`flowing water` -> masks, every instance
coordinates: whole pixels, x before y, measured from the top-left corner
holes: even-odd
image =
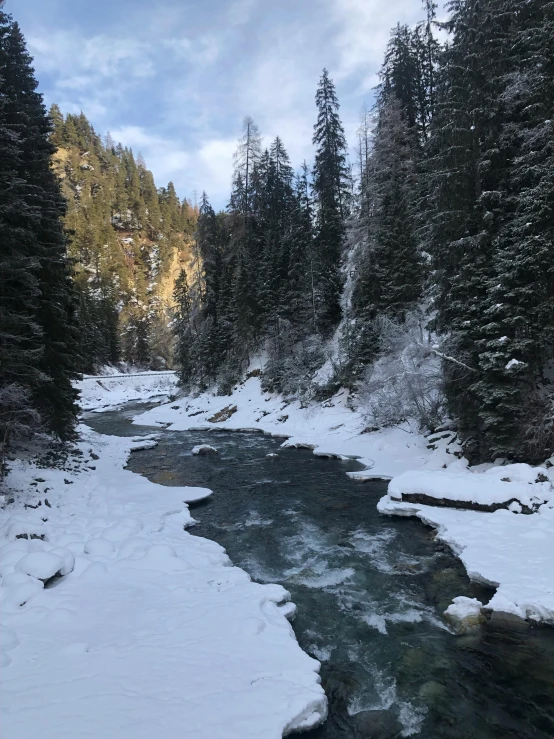
[[[543,739],[554,737],[554,629],[534,627],[521,630],[503,630],[487,625],[476,634],[456,636],[448,631],[441,614],[457,594],[487,599],[492,593],[471,584],[456,557],[433,540],[432,532],[417,520],[382,518],[375,507],[387,484],[352,482],[344,472],[359,468],[356,462],[321,459],[306,450],[281,450],[279,440],[251,432],[164,432],[157,448],[131,454],[129,468],[155,482],[170,485],[194,485],[212,488],[213,498],[193,508],[198,524],[189,532],[215,540],[225,547],[233,562],[247,571],[258,582],[278,582],[288,589],[299,610],[293,624],[300,646],[322,662],[321,674],[330,707],[328,722],[303,736],[321,739],[389,739],[414,735],[426,739]],[[154,429],[130,425],[130,419],[139,409],[131,406],[122,411],[88,416],[87,423],[100,432],[118,435],[147,434]],[[194,457],[189,451],[199,443],[209,443],[219,450],[218,456]]]

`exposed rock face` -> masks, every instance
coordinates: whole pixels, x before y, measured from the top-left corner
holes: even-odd
[[[213,423],[221,423],[228,420],[237,410],[237,405],[229,405],[213,415],[212,417],[208,419],[208,422]]]
[[[430,506],[453,508],[463,510],[471,510],[485,512],[493,512],[503,509],[521,513],[530,514],[534,512],[529,506],[523,505],[518,501],[515,498],[505,502],[486,504],[473,501],[466,501],[454,500],[447,497],[443,498],[439,498],[421,493],[403,493],[389,496],[394,500]]]

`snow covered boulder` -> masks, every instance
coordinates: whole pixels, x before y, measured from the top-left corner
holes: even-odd
[[[481,613],[482,604],[478,599],[460,596],[453,599],[452,604],[444,611],[445,618],[457,633],[464,633],[475,629],[485,622],[485,618]]]
[[[44,582],[59,574],[66,569],[64,559],[60,556],[51,552],[32,552],[23,556],[16,564],[16,570]]]
[[[110,540],[100,537],[96,538],[92,538],[87,541],[84,546],[84,553],[94,556],[102,556],[109,557],[113,556],[115,549],[114,544]]]
[[[198,445],[192,448],[192,454],[195,455],[202,456],[218,454],[218,450],[214,447],[209,445]]]

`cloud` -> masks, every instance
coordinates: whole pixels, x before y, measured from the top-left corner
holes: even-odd
[[[129,75],[134,78],[143,78],[152,76],[156,71],[149,56],[149,48],[147,44],[131,37],[111,37],[104,34],[88,38],[76,31],[58,31],[53,34],[45,32],[27,35],[27,44],[32,55],[43,70],[56,73],[71,72],[66,79],[87,79],[91,82],[99,78],[116,78]]]
[[[210,35],[206,35],[192,40],[186,37],[175,38],[164,40],[163,45],[172,52],[176,59],[184,59],[192,64],[205,67],[215,63],[219,56],[220,48],[216,38]]]
[[[164,185],[172,180],[183,198],[193,199],[195,190],[198,198],[203,190],[207,190],[210,197],[217,207],[223,207],[228,200],[232,177],[232,163],[236,142],[235,138],[225,138],[206,139],[191,149],[186,149],[178,139],[154,134],[139,126],[133,125],[125,125],[110,132],[113,139],[133,149],[136,154],[140,151],[144,157],[147,166],[154,170],[158,186]]]
[[[233,153],[245,114],[252,115],[262,131],[267,146],[277,134],[283,139],[295,168],[305,159],[313,161],[312,136],[316,113],[314,94],[323,66],[327,67],[337,86],[343,123],[352,144],[362,104],[372,104],[373,90],[391,29],[398,21],[413,24],[424,12],[415,0],[244,0],[181,0],[159,0],[154,11],[148,0],[100,0],[97,14],[60,2],[55,17],[42,11],[43,0],[24,0],[29,17],[23,27],[47,103],[57,102],[65,113],[83,110],[100,134],[108,130],[124,144],[141,151],[160,185],[172,178],[181,196],[191,197],[193,191],[206,189],[216,208],[225,206],[229,196]],[[102,17],[91,31],[92,19]]]
[[[423,12],[421,6],[413,0],[397,0],[391,3],[384,0],[329,0],[332,20],[337,30],[334,40],[334,44],[337,54],[336,79],[341,80],[357,77],[357,92],[362,95],[372,89],[377,81],[377,73],[381,65],[391,29],[399,22],[413,25],[422,18]]]

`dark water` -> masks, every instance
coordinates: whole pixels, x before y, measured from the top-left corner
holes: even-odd
[[[456,636],[447,631],[441,614],[457,594],[487,599],[490,593],[470,584],[459,561],[433,541],[430,530],[413,519],[390,519],[378,515],[375,506],[386,484],[352,482],[344,473],[357,467],[355,462],[319,459],[307,450],[280,450],[280,441],[254,433],[164,431],[158,448],[132,454],[129,467],[156,482],[169,485],[189,484],[213,488],[214,497],[193,510],[199,524],[190,531],[223,544],[234,563],[247,571],[258,582],[279,582],[290,591],[299,611],[293,625],[301,646],[322,662],[322,681],[330,701],[330,717],[324,725],[303,736],[321,739],[387,739],[415,735],[425,739],[540,739],[554,736],[554,629],[534,627],[521,631],[506,631],[487,625],[477,634]],[[87,422],[100,432],[121,435],[147,434],[153,429],[131,425],[129,418],[140,409],[130,407],[120,412],[89,416]],[[212,443],[220,452],[218,456],[192,457],[189,450],[198,443]],[[279,453],[279,459],[266,459],[267,453]]]

